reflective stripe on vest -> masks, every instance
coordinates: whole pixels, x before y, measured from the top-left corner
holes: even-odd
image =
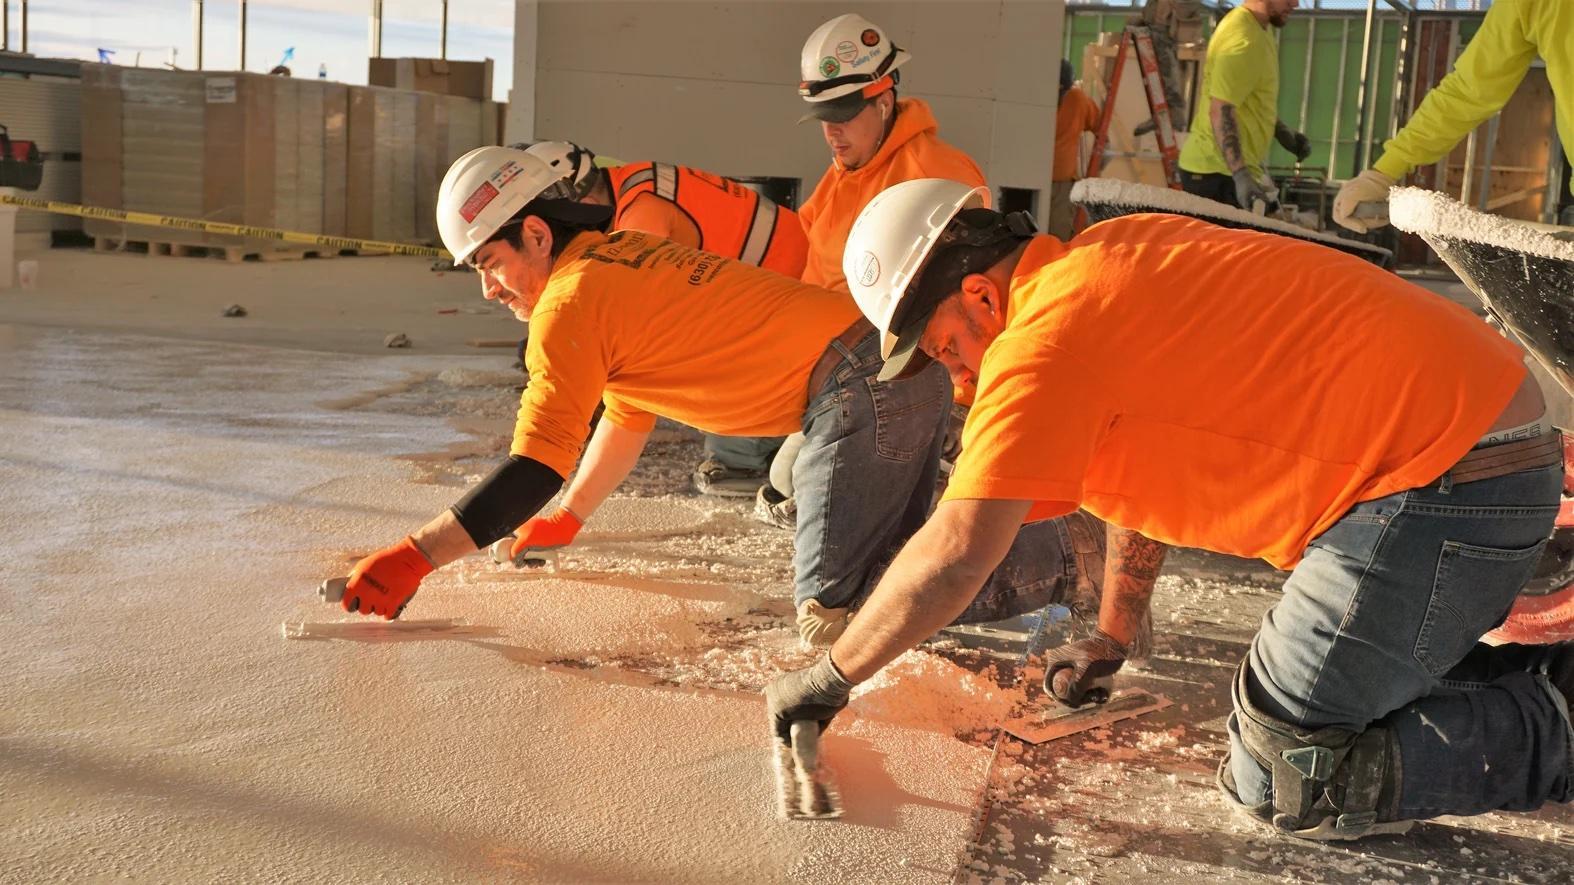
[[[774,234],[778,213],[777,204],[761,195],[756,201],[754,214],[739,257],[742,262],[758,266],[763,264]]]
[[[764,266],[771,258],[781,209],[778,204],[742,184],[710,173],[663,163],[640,163],[607,169],[618,211],[626,208],[641,193],[649,192],[672,203],[693,222],[700,235],[700,248],[756,266]]]
[[[674,203],[678,202],[677,198],[678,186],[678,173],[676,167],[666,164],[655,163],[652,167],[655,179],[655,194]]]

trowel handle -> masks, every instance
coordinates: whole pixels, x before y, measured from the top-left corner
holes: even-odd
[[[348,578],[344,577],[326,579],[320,586],[318,592],[319,597],[323,602],[336,603],[341,601],[347,588]]]
[[[793,755],[806,770],[813,770],[817,764],[818,746],[820,735],[820,725],[817,721],[807,720],[795,720],[790,727],[791,748]]]

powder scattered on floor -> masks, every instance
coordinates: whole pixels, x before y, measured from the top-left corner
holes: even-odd
[[[915,649],[905,654],[855,690],[849,709],[858,716],[878,719],[907,727],[961,734],[997,727],[1009,713],[1014,700],[994,683],[937,655]]]

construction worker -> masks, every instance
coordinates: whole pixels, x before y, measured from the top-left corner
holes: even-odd
[[[1181,186],[1188,192],[1252,211],[1276,211],[1279,202],[1265,171],[1271,137],[1300,161],[1311,155],[1310,139],[1277,120],[1279,69],[1277,44],[1268,27],[1283,28],[1298,0],[1245,0],[1224,16],[1209,39],[1201,85],[1188,137],[1179,155]]]
[[[893,44],[883,30],[857,14],[844,14],[822,24],[808,37],[801,54],[801,80],[798,91],[810,108],[799,122],[818,120],[832,155],[831,164],[799,212],[810,245],[803,281],[846,293],[849,287],[842,273],[843,246],[854,219],[871,198],[892,184],[916,178],[949,178],[980,187],[986,183],[982,171],[966,154],[939,139],[937,123],[926,101],[912,98],[898,100],[899,68],[912,58],[909,52]]]
[[[1072,185],[1083,176],[1080,153],[1082,133],[1096,131],[1099,121],[1099,108],[1085,93],[1074,85],[1074,73],[1070,61],[1062,59],[1061,63],[1059,101],[1057,107],[1050,203],[1049,233],[1064,241],[1073,237],[1076,211],[1070,196]]]
[[[1463,137],[1505,106],[1538,55],[1543,59],[1556,104],[1556,124],[1565,156],[1574,166],[1574,5],[1556,0],[1498,0],[1490,6],[1477,31],[1449,74],[1427,94],[1404,128],[1384,145],[1384,151],[1371,168],[1342,185],[1331,210],[1335,221],[1353,231],[1364,232],[1387,224],[1386,210],[1368,218],[1355,218],[1356,207],[1367,202],[1386,204],[1389,190],[1415,168],[1433,163],[1447,154]]]
[[[796,278],[801,277],[808,247],[797,214],[737,182],[692,168],[652,162],[632,163],[602,167],[593,152],[567,141],[542,141],[526,149],[562,173],[582,202],[613,207],[612,229],[642,231]],[[754,498],[766,480],[766,473],[783,440],[779,437],[733,437],[704,434],[706,457],[691,474],[695,486],[702,494]]]
[[[1097,633],[1050,653],[1045,689],[1076,705],[1120,668],[1169,544],[1260,558],[1292,572],[1236,675],[1221,788],[1247,813],[1299,837],[1336,840],[1403,830],[1415,819],[1537,806],[1574,797],[1569,705],[1574,699],[1574,645],[1493,647],[1479,644],[1533,572],[1558,510],[1562,447],[1517,348],[1465,309],[1352,256],[1270,234],[1222,228],[1178,215],[1142,214],[1101,222],[1065,245],[1048,236],[1026,237],[982,204],[982,194],[952,181],[915,181],[896,186],[870,204],[850,233],[847,263],[855,300],[884,336],[882,378],[897,379],[932,359],[979,385],[960,460],[935,514],[899,553],[858,617],[816,666],[780,677],[766,692],[780,734],[794,720],[831,720],[852,688],[947,621],[972,597],[1024,517],[1087,508],[1113,526]],[[1242,279],[1261,297],[1239,298]]]
[[[438,230],[453,257],[481,271],[484,297],[501,302],[532,327],[526,358],[531,380],[522,395],[510,457],[454,506],[409,537],[360,561],[350,573],[343,599],[345,609],[395,618],[431,571],[519,530],[507,553],[516,562],[542,557],[568,544],[633,467],[659,414],[714,433],[777,436],[799,428],[808,439],[798,466],[799,506],[794,589],[803,640],[824,645],[836,636],[895,548],[922,522],[930,503],[948,392],[943,376],[898,383],[875,382],[880,340],[846,296],[638,231],[603,233],[612,209],[580,203],[557,171],[524,151],[494,146],[471,150],[447,171],[437,201]],[[1087,591],[1071,538],[1080,527],[1058,519],[1023,528],[1024,557],[1001,568],[963,620],[991,620]],[[599,401],[606,411],[586,444],[587,424]],[[559,504],[538,515],[574,473]]]
[[[832,156],[831,164],[799,212],[810,245],[803,281],[844,293],[849,290],[840,265],[847,234],[858,213],[876,194],[893,184],[915,178],[943,177],[982,187],[985,176],[969,156],[938,138],[938,125],[926,101],[897,98],[900,69],[912,56],[894,44],[883,30],[858,14],[841,14],[812,31],[801,50],[799,94],[810,107],[799,123],[818,120]],[[770,475],[789,479],[760,488],[755,511],[763,521],[787,527],[796,517],[791,478],[801,437],[790,436],[774,461]]]

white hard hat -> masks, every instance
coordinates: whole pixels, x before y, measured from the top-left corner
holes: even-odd
[[[526,152],[541,159],[560,173],[565,182],[573,188],[577,197],[582,199],[589,194],[599,179],[600,173],[596,165],[596,155],[589,150],[567,141],[538,141],[525,147]]]
[[[935,286],[913,287],[941,246],[966,245],[992,248],[973,250],[971,258],[985,261],[983,266],[965,265],[951,269],[965,273],[979,272],[1033,232],[1030,220],[1017,213],[1004,219],[989,212],[985,228],[952,225],[962,211],[987,208],[989,190],[950,180],[931,178],[901,182],[877,194],[861,211],[850,230],[843,255],[843,269],[852,295],[860,310],[882,335],[881,354],[886,363],[879,376],[882,381],[909,376],[927,365],[931,360],[917,349],[918,341],[939,303],[952,293]]]
[[[574,194],[557,170],[523,150],[508,147],[484,146],[470,151],[455,161],[446,174],[440,187],[436,209],[436,219],[440,237],[456,264],[465,262],[531,202],[539,199],[549,201],[551,205],[543,208],[542,216],[580,225],[591,225],[604,221],[611,211],[608,207],[591,206],[574,202]]]
[[[824,23],[809,36],[801,52],[799,93],[806,101],[817,105],[808,117],[844,122],[861,110],[864,101],[886,88],[881,82],[890,77],[894,81],[894,71],[912,57],[909,53],[893,44],[881,29],[859,15],[844,14]],[[867,91],[877,84],[883,85],[874,93]]]

